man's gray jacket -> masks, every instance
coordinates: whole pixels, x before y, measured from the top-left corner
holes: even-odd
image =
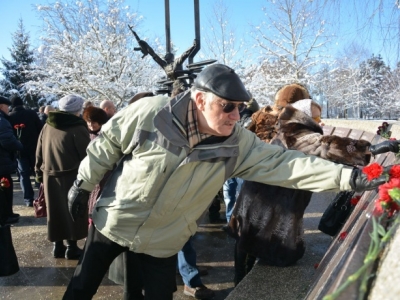
[[[350,190],[349,180],[352,169],[312,156],[307,156],[300,152],[287,150],[277,146],[267,144],[258,139],[255,134],[236,124],[233,133],[228,137],[211,137],[190,149],[185,133],[190,91],[171,100],[163,95],[139,100],[118,113],[103,126],[101,135],[88,146],[86,158],[80,164],[78,179],[83,180],[81,188],[91,191],[102,178],[104,173],[119,162],[107,183],[93,213],[93,220],[96,227],[100,232],[111,240],[137,253],[143,253],[157,257],[168,257],[176,254],[197,230],[196,222],[206,209],[227,178],[236,177],[268,184],[314,191],[333,190]]]

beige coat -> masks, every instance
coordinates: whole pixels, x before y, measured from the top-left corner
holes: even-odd
[[[122,158],[107,183],[93,213],[93,220],[96,227],[101,233],[113,241],[138,253],[143,253],[157,257],[168,257],[176,254],[197,230],[196,220],[203,214],[225,181],[231,177],[239,177],[248,180],[294,188],[308,189],[313,191],[332,190],[350,190],[349,180],[352,169],[319,158],[306,156],[302,152],[286,150],[280,147],[264,143],[251,132],[236,125],[230,137],[212,137],[191,148],[181,130],[186,128],[187,115],[190,93],[184,93],[171,100],[163,96],[141,99],[118,113],[102,127],[102,134],[89,145],[87,150],[88,154],[79,167],[78,179],[83,180],[81,188],[91,191],[101,179],[104,173]]]

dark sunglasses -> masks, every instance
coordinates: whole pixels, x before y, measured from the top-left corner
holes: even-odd
[[[232,102],[222,103],[224,102],[218,102],[222,107],[224,109],[222,109],[224,113],[230,113],[236,108],[238,108],[239,113],[240,113],[245,109],[246,105],[247,104],[243,103],[236,104]]]

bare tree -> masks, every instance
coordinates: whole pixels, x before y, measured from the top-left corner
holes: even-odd
[[[224,0],[219,0],[214,2],[211,12],[207,14],[207,19],[206,30],[203,30],[203,40],[204,42],[201,55],[205,58],[210,59],[217,59],[218,62],[229,66],[240,72],[243,68],[243,64],[248,61],[250,55],[245,55],[245,50],[244,48],[245,42],[242,37],[240,40],[236,35],[234,26],[228,21],[233,19],[230,17],[229,8]]]
[[[324,0],[324,8],[326,12],[330,12],[332,19],[332,25],[337,29],[346,25],[346,39],[352,39],[356,40],[361,44],[370,42],[373,38],[375,48],[373,52],[382,54],[386,59],[387,64],[394,66],[400,59],[400,0],[393,1],[381,0],[365,0],[361,2],[359,0],[347,1],[332,1]]]
[[[329,40],[329,36],[325,31],[325,22],[320,16],[319,12],[321,7],[318,1],[294,0],[268,0],[270,6],[263,8],[267,20],[258,26],[253,25],[253,30],[252,35],[262,52],[261,60],[279,62],[283,63],[283,70],[278,70],[279,74],[283,71],[287,73],[283,80],[286,81],[310,81],[310,72],[317,66],[325,64],[324,58],[326,58],[324,48]]]
[[[78,2],[72,1],[55,2],[46,6],[37,6],[39,12],[45,23],[45,34],[42,39],[43,43],[39,48],[39,52],[47,53],[41,60],[40,72],[36,73],[38,81],[32,81],[30,84],[50,94],[62,95],[68,93],[78,93],[90,100],[96,101],[107,99],[114,101],[117,106],[121,105],[139,90],[149,89],[157,79],[151,71],[151,64],[141,59],[139,53],[133,51],[136,42],[128,28],[128,24],[137,27],[141,19],[125,5],[123,0],[108,1],[96,0],[86,0]]]

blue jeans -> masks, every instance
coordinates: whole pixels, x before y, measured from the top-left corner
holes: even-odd
[[[18,171],[20,175],[20,185],[23,192],[24,198],[25,203],[32,203],[32,202],[34,198],[34,192],[32,186],[30,177],[32,173],[35,161],[34,155],[30,156],[24,156],[26,155],[22,156],[21,156],[17,159],[18,163]]]
[[[178,252],[178,266],[179,272],[183,280],[185,285],[193,288],[198,287],[203,285],[196,265],[196,253],[192,245],[192,236],[186,243],[183,247],[181,251]]]
[[[223,190],[224,200],[226,208],[226,215],[227,223],[229,223],[233,209],[235,203],[240,191],[243,180],[239,178],[231,178],[227,180],[226,180],[223,186]]]

